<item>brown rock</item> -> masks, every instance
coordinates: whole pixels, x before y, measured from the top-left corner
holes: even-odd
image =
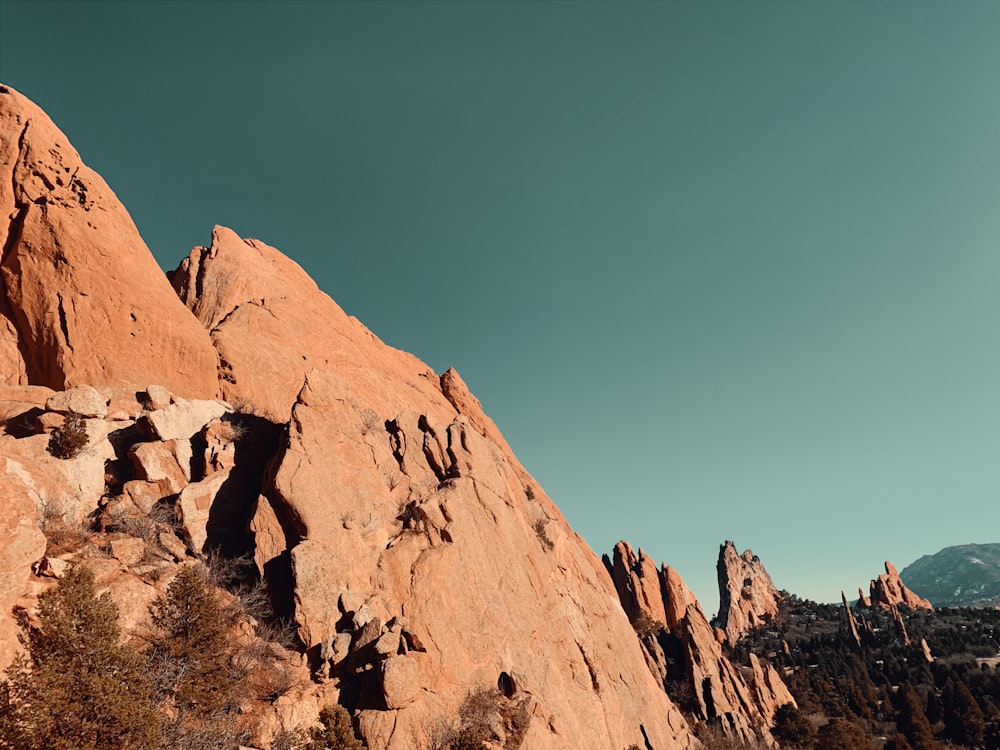
[[[717,567],[720,596],[720,607],[718,620],[730,643],[735,643],[749,630],[767,625],[779,612],[780,595],[759,558],[748,549],[739,555],[733,542],[727,540],[721,547]]]
[[[675,570],[664,565],[657,577],[655,564],[641,552],[637,556],[626,542],[620,542],[615,546],[613,563],[605,558],[625,610],[634,622],[640,622],[642,614],[653,621],[661,617],[668,623],[670,637],[680,637],[684,664],[670,663],[656,638],[645,637],[641,639],[651,671],[670,689],[677,689],[678,682],[685,687],[681,690],[692,697],[696,718],[710,723],[719,720],[722,730],[739,742],[752,744],[759,734],[769,746],[774,744],[770,732],[775,712],[780,705],[795,702],[775,669],[751,655],[751,675],[748,681],[723,653],[724,637],[719,639],[693,594]]]
[[[672,629],[686,614],[689,606],[695,605],[700,606],[695,596],[686,585],[676,570],[663,564],[661,571],[661,579],[663,587],[663,597],[667,626]]]
[[[137,477],[148,482],[158,483],[162,482],[161,486],[167,490],[166,495],[171,495],[180,492],[187,483],[188,479],[177,460],[175,449],[161,442],[150,442],[135,444],[129,451],[129,456],[133,464]]]
[[[920,646],[924,657],[927,662],[931,663],[935,661],[935,657],[933,656],[930,648],[925,638],[921,638],[920,642]]]
[[[434,666],[419,673],[419,699],[392,712],[361,711],[360,725],[372,747],[412,748],[440,715],[454,715],[468,691],[482,685],[495,685],[501,672],[519,673],[519,687],[537,697],[542,714],[561,717],[558,735],[546,723],[529,730],[545,740],[534,746],[550,748],[626,747],[635,741],[641,724],[656,748],[684,747],[693,743],[685,722],[653,678],[604,569],[539,489],[533,500],[525,497],[526,476],[514,459],[474,428],[469,417],[453,415],[442,425],[429,415],[415,420],[401,412],[384,427],[388,407],[355,394],[353,382],[324,371],[312,371],[293,408],[287,443],[278,463],[268,503],[288,535],[295,585],[295,616],[303,642],[326,653],[340,680],[356,679],[401,657],[383,655],[357,635],[348,658],[335,626],[344,611],[355,613],[355,624],[366,606],[373,621],[387,622],[405,612],[413,643],[425,650],[407,654]],[[388,689],[389,699],[401,706],[413,693],[415,678],[407,677],[403,693]],[[433,433],[440,448],[431,458],[424,450],[425,437]],[[542,514],[552,549],[541,540],[535,523]],[[378,426],[364,419],[365,408],[381,416]],[[372,379],[366,376],[361,393],[370,393]],[[402,483],[391,489],[385,477],[394,476]],[[376,644],[381,631],[369,634]]]
[[[208,537],[208,525],[213,505],[229,478],[230,472],[222,471],[213,474],[201,481],[187,485],[180,494],[177,501],[178,514],[181,525],[191,542],[191,548],[198,553],[202,552]]]
[[[870,588],[870,607],[889,610],[894,606],[902,606],[912,610],[920,609],[933,611],[933,605],[926,599],[922,598],[906,587],[900,578],[897,569],[887,560],[885,566],[886,573],[871,581]]]
[[[177,492],[172,481],[165,479],[155,481],[133,480],[126,482],[123,486],[123,492],[141,513],[148,514],[157,502],[173,495]]]
[[[171,405],[162,409],[148,413],[145,418],[155,434],[161,441],[186,440],[198,433],[212,421],[219,418],[228,411],[227,405],[217,400],[191,400],[179,398]]]
[[[35,431],[40,434],[45,433],[47,434],[60,427],[62,427],[66,420],[65,415],[55,412],[44,412],[35,419]]]
[[[217,393],[216,356],[206,333],[176,299],[165,276],[146,247],[127,212],[101,177],[85,166],[64,135],[38,107],[9,87],[0,86],[0,217],[0,247],[4,248],[0,269],[0,371],[8,383],[45,385],[60,390],[80,384],[142,387],[157,380],[178,393],[209,398]]]
[[[95,389],[88,385],[79,385],[64,391],[56,393],[46,401],[46,410],[65,414],[73,412],[85,417],[104,418],[107,414],[108,400]]]
[[[146,404],[150,410],[157,410],[167,408],[172,402],[172,397],[168,389],[160,385],[148,385],[145,391],[146,397]]]
[[[146,550],[146,543],[141,539],[128,537],[110,541],[110,546],[111,556],[127,567],[135,565],[142,561]]]
[[[871,608],[872,604],[870,598],[866,596],[863,592],[861,588],[859,588],[858,591],[859,596],[856,607],[861,608]]]
[[[157,540],[160,546],[177,561],[183,561],[187,556],[187,549],[183,542],[172,533],[164,531],[157,534]]]
[[[859,647],[861,644],[861,640],[857,626],[857,622],[843,591],[841,592],[842,600],[842,604],[849,630],[853,639]]]
[[[613,562],[609,562],[605,555],[605,564],[609,567],[620,602],[632,622],[636,622],[642,614],[663,626],[668,622],[664,607],[664,593],[655,562],[640,549],[637,555],[628,543],[621,541],[615,547],[613,553]]]
[[[17,626],[10,612],[14,602],[26,592],[32,565],[44,555],[47,541],[36,524],[36,509],[30,488],[13,473],[5,471],[7,460],[0,456],[0,495],[3,499],[3,511],[0,515],[0,670],[5,669],[13,659],[17,648]]]
[[[455,415],[455,408],[442,393],[438,375],[411,355],[386,346],[357,320],[350,317],[308,277],[298,265],[277,250],[257,240],[244,240],[225,227],[214,227],[211,247],[196,247],[171,276],[175,291],[210,333],[219,356],[220,380],[224,399],[276,422],[285,422],[308,373],[314,369],[335,372],[351,384],[352,394],[362,407],[373,407],[379,431],[382,421],[415,404],[434,421],[446,423]]]
[[[423,681],[421,677],[419,663],[415,656],[392,656],[382,664],[381,673],[381,681],[384,699],[389,709],[400,709],[412,704],[417,698],[421,690]]]

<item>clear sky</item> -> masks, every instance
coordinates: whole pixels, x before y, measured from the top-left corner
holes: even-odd
[[[413,352],[438,371],[455,365],[522,460],[598,554],[624,538],[677,569],[713,613],[717,546],[728,538],[760,555],[778,586],[826,602],[867,582],[888,558],[899,567],[950,544],[999,541],[1000,439],[1000,2],[393,2],[0,2],[0,78],[42,105],[124,202],[163,268],[171,268],[218,223],[276,246],[299,262],[329,294],[389,344]]]

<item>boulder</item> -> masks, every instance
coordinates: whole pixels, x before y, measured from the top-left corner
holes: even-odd
[[[64,391],[57,393],[47,399],[45,407],[48,411],[57,412],[61,414],[76,413],[86,417],[104,418],[107,414],[108,400],[95,389],[88,385],[79,385]]]
[[[186,440],[198,433],[209,423],[219,418],[229,410],[228,405],[218,400],[192,400],[179,398],[168,407],[147,413],[145,419],[158,439],[162,441],[179,440]]]

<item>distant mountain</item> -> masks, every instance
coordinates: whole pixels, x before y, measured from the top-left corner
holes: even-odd
[[[935,554],[922,557],[902,570],[901,577],[913,591],[928,599],[936,606],[987,606],[1000,604],[1000,543],[962,545],[945,548]]]

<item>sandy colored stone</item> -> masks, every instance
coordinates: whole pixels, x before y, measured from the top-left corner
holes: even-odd
[[[5,669],[13,658],[18,645],[17,636],[18,629],[12,616],[11,609],[15,601],[25,593],[33,564],[45,554],[46,541],[36,522],[36,503],[32,496],[31,489],[14,473],[2,470],[7,459],[0,457],[0,495],[3,499],[3,510],[0,514],[0,670]]]
[[[38,384],[61,390],[80,384],[144,387],[150,382],[159,382],[177,393],[205,398],[217,395],[217,358],[208,335],[177,299],[165,276],[141,238],[131,218],[103,179],[85,165],[66,137],[37,106],[8,86],[0,86],[0,217],[0,246],[5,250],[0,266],[0,371],[8,384]]]
[[[769,745],[775,744],[769,732],[777,706],[794,700],[773,666],[752,659],[749,680],[725,655],[722,643],[693,594],[675,570],[664,565],[658,575],[654,562],[641,552],[636,554],[627,542],[619,542],[614,549],[613,560],[605,557],[623,607],[634,622],[668,622],[671,634],[680,635],[684,664],[669,661],[656,637],[641,638],[650,671],[664,683],[685,684],[685,690],[696,699],[696,718],[709,723],[723,717],[721,725],[724,732],[740,742],[752,743],[758,735]]]
[[[127,567],[133,566],[141,562],[145,554],[146,548],[146,543],[141,539],[128,537],[113,540],[109,543],[111,556]]]
[[[175,453],[170,447],[160,441],[135,444],[128,452],[138,479],[156,483],[166,489],[168,495],[178,493],[189,482],[178,462]]]
[[[76,386],[53,395],[47,399],[45,408],[49,411],[65,414],[73,412],[86,417],[102,418],[106,416],[108,400],[94,388],[86,384]]]
[[[168,407],[172,402],[172,397],[168,389],[160,385],[149,385],[145,390],[147,404],[149,409],[154,410],[159,410]]]
[[[66,420],[65,416],[57,412],[45,412],[38,415],[35,421],[35,431],[40,434],[42,433],[49,434],[54,430],[63,426]]]
[[[689,606],[698,604],[697,599],[687,586],[677,571],[664,564],[661,568],[660,578],[663,588],[663,600],[667,626],[672,629],[686,614]]]
[[[933,605],[926,599],[922,598],[906,587],[900,577],[898,572],[891,562],[885,561],[885,573],[872,580],[870,586],[870,598],[868,606],[875,608],[888,610],[895,606],[901,606],[913,610],[926,610],[933,611]]]
[[[389,709],[399,709],[411,704],[417,699],[421,689],[420,666],[416,658],[409,656],[392,656],[382,664],[381,673],[381,681],[384,698]]]
[[[208,527],[212,506],[217,496],[229,478],[229,471],[216,472],[202,481],[187,485],[180,494],[177,501],[178,514],[181,525],[191,542],[191,548],[197,552],[202,552],[208,537]]]
[[[187,556],[187,547],[174,533],[163,531],[157,535],[157,540],[160,546],[177,561],[183,561]]]
[[[332,656],[343,608],[356,614],[366,606],[380,623],[403,615],[423,651],[408,652],[430,665],[419,699],[391,713],[362,710],[359,723],[370,745],[391,750],[414,747],[414,737],[426,737],[437,716],[454,715],[467,692],[481,685],[496,685],[500,672],[518,673],[522,689],[535,696],[544,715],[561,717],[556,734],[547,722],[528,729],[537,746],[558,750],[585,747],[623,748],[642,741],[639,726],[644,726],[655,748],[674,748],[694,745],[687,724],[652,675],[606,571],[540,489],[529,500],[523,488],[533,481],[505,450],[479,433],[468,415],[451,415],[445,424],[426,414],[413,418],[356,396],[353,380],[324,371],[312,371],[292,410],[288,439],[276,468],[269,504],[288,535],[295,583],[295,617],[306,646],[327,649],[335,670],[347,668]],[[351,653],[342,661],[357,673],[381,669],[395,656],[356,646],[365,639],[355,637]],[[391,431],[375,428],[363,415],[367,407],[394,425]],[[424,440],[432,432],[440,449],[429,459]],[[535,527],[541,517],[553,548],[542,542]],[[391,489],[382,477],[398,471],[400,484]],[[342,522],[348,515],[356,522],[350,529]]]
[[[176,494],[172,484],[169,480],[148,481],[140,480],[132,480],[123,484],[123,492],[141,513],[148,514],[159,501]]]
[[[765,626],[777,616],[781,596],[759,558],[749,548],[739,555],[733,542],[727,540],[720,548],[717,567],[720,595],[720,606],[718,620],[730,642],[734,644],[749,630]]]
[[[157,437],[162,441],[189,439],[213,420],[217,419],[227,412],[228,406],[219,400],[192,400],[179,398],[168,407],[148,413],[145,418]]]
[[[415,403],[436,421],[450,421],[456,409],[442,393],[439,378],[431,369],[411,355],[388,347],[354,317],[350,317],[292,260],[260,240],[242,239],[230,229],[215,226],[210,247],[196,247],[171,275],[176,292],[210,334],[219,356],[219,376],[223,397],[235,406],[253,411],[276,422],[285,422],[308,373],[315,368],[335,372],[350,382],[355,399],[374,410],[377,424]]]

